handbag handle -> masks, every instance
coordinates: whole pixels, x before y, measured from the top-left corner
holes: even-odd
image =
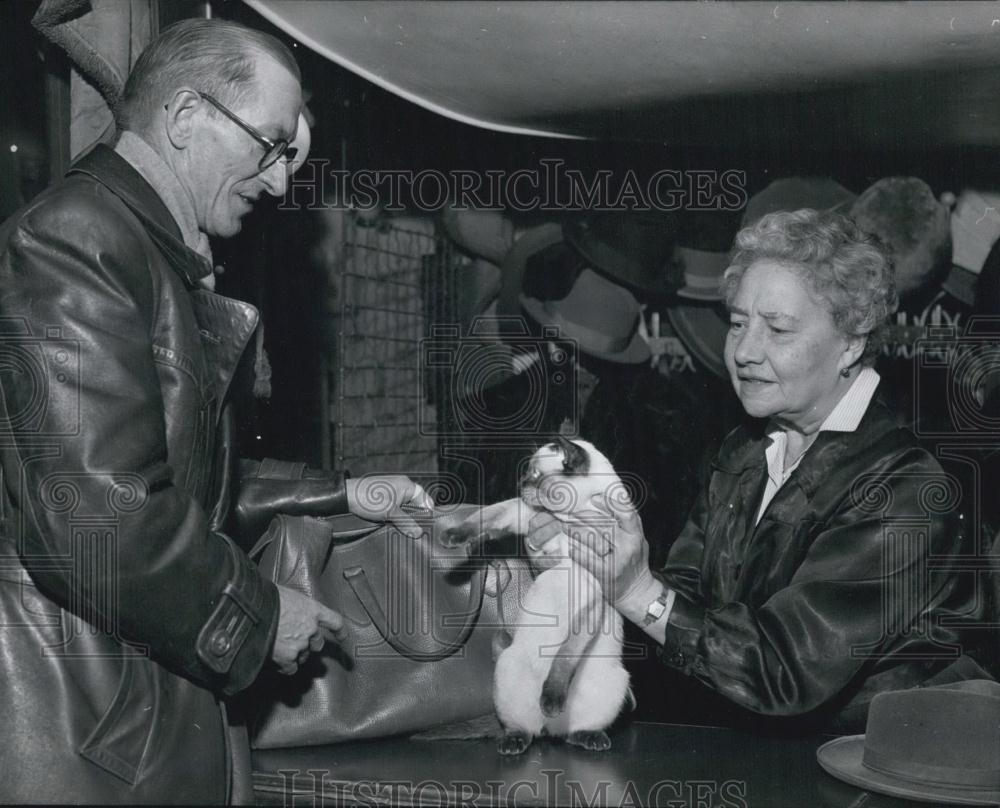
[[[468,604],[470,608],[456,638],[450,642],[443,644],[437,651],[424,651],[411,648],[389,629],[387,617],[362,567],[353,566],[343,570],[343,575],[374,625],[392,648],[400,654],[415,661],[429,662],[444,659],[462,648],[475,628],[482,604],[483,586],[486,570],[477,571],[471,581]]]

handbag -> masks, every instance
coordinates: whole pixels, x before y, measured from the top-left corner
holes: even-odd
[[[522,596],[532,579],[524,559],[470,559],[464,546],[448,548],[439,541],[440,533],[479,507],[465,504],[420,522],[425,534],[414,540],[390,524],[373,523],[349,514],[327,517],[277,515],[250,554],[264,575],[276,583],[296,589],[344,615],[351,633],[344,645],[328,641],[321,652],[312,654],[292,677],[269,670],[252,690],[251,744],[259,749],[329,744],[419,731],[438,725],[493,713],[493,639],[496,632],[514,621]]]

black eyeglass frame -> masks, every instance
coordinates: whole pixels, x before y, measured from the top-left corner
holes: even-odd
[[[211,95],[202,92],[198,94],[245,131],[260,145],[265,149],[265,153],[261,158],[258,164],[259,172],[265,171],[283,157],[288,161],[293,160],[297,153],[297,148],[289,146],[289,141],[284,139],[272,140],[231,111]]]

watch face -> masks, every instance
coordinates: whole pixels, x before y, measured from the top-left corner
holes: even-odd
[[[666,604],[667,596],[665,592],[647,607],[646,615],[644,619],[642,625],[648,625],[656,621],[662,616],[666,609]]]

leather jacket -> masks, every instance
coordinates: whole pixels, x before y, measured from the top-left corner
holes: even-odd
[[[959,498],[954,481],[877,400],[871,403],[856,432],[823,432],[754,525],[767,476],[763,427],[740,426],[729,435],[711,466],[707,482],[681,535],[672,547],[661,577],[678,592],[659,654],[668,666],[695,678],[736,705],[758,715],[796,717],[804,723],[848,731],[863,731],[868,702],[876,693],[950,679],[989,676],[965,652],[960,624],[973,625],[980,616],[970,573],[960,574],[946,560],[973,551],[955,509]]]
[[[227,800],[231,754],[219,698],[250,686],[269,658],[278,617],[278,594],[224,530],[236,526],[248,544],[276,511],[342,513],[347,503],[340,477],[304,479],[304,468],[275,462],[237,464],[225,402],[237,363],[258,323],[254,307],[197,287],[211,265],[184,245],[176,224],[157,194],[128,163],[101,145],[72,167],[64,182],[39,196],[0,229],[0,457],[4,482],[0,542],[0,694],[4,731],[0,736],[0,797],[3,801],[220,803]]]

